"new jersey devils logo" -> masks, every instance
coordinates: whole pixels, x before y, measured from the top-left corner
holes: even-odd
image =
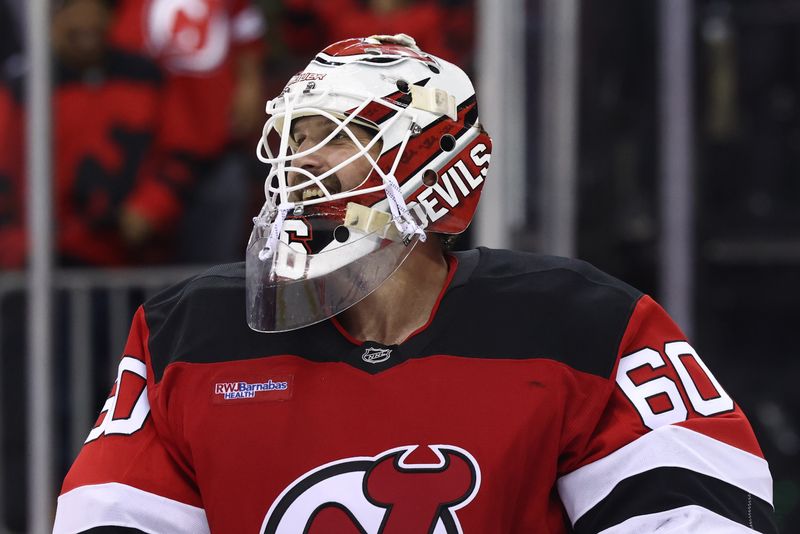
[[[262,523],[261,534],[285,534],[301,532],[305,534],[401,534],[418,533],[441,534],[461,534],[462,530],[455,512],[469,504],[479,490],[480,482],[480,469],[475,459],[465,450],[449,445],[434,445],[429,447],[439,460],[433,464],[409,464],[406,460],[418,446],[414,445],[389,450],[374,457],[354,457],[326,464],[307,473],[296,480],[276,499]]]
[[[146,21],[146,34],[149,47],[170,70],[199,73],[211,71],[220,65],[228,54],[230,34],[228,14],[221,0],[151,0]]]

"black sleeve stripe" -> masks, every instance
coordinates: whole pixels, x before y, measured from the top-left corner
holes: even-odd
[[[699,506],[764,534],[777,534],[772,506],[767,502],[735,486],[715,478],[686,469],[673,467],[663,467],[644,472],[626,479],[617,485],[612,492],[575,522],[575,534],[587,534],[600,532],[633,517],[656,513],[691,505]]]
[[[96,527],[86,531],[84,531],[80,534],[147,534],[146,532],[133,528],[117,526],[102,526],[100,527]]]

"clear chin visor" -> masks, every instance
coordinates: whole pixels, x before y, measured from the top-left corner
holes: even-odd
[[[352,226],[347,227],[347,238],[342,242],[333,241],[330,246],[315,254],[309,253],[302,243],[279,240],[268,255],[263,254],[269,239],[270,226],[255,227],[246,252],[246,309],[248,325],[255,331],[271,333],[294,330],[323,321],[340,313],[364,299],[392,275],[411,252],[419,239],[417,235],[405,240],[399,239],[393,221],[362,230]]]

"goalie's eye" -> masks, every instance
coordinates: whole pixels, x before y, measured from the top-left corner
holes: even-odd
[[[342,143],[352,143],[350,136],[343,130],[341,130],[332,137],[331,142]]]

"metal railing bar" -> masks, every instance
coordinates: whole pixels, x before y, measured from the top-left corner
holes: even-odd
[[[128,307],[128,295],[124,289],[115,288],[111,288],[109,292],[109,312],[108,316],[109,324],[109,375],[112,381],[116,378],[116,373],[117,365],[121,357],[124,350],[126,341],[131,317]]]
[[[88,280],[93,287],[114,288],[123,288],[147,286],[166,286],[196,275],[206,270],[207,266],[182,266],[178,267],[166,267],[139,269],[60,269],[55,272],[55,282],[57,287],[66,289],[85,286]]]
[[[27,294],[27,381],[28,461],[26,467],[28,476],[27,529],[32,534],[42,534],[51,531],[56,489],[54,467],[55,448],[52,374],[54,359],[53,350],[53,307],[52,278],[53,273],[52,146],[52,121],[50,11],[51,3],[47,0],[29,0],[27,4],[25,46],[28,69],[25,86],[26,116],[26,164],[27,172],[26,217],[30,258]]]
[[[91,295],[88,287],[81,290],[74,289],[69,296],[70,330],[70,364],[68,389],[70,393],[70,451],[72,459],[76,457],[92,424],[92,414],[96,408],[92,403],[92,381],[93,371],[91,339]]]

